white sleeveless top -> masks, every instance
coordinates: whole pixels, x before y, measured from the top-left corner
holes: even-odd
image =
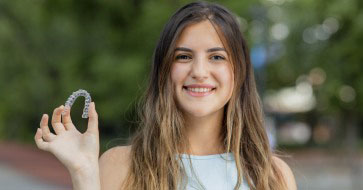
[[[233,190],[237,182],[237,170],[233,153],[221,153],[223,154],[205,155],[206,156],[189,155],[191,163],[193,168],[191,168],[190,162],[187,154],[181,154],[182,161],[186,172],[187,177],[186,184],[186,190]],[[244,179],[239,190],[250,190],[245,180]]]

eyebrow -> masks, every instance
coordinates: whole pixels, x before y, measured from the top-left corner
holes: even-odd
[[[217,47],[213,47],[215,48],[211,48],[206,51],[206,52],[210,53],[209,52],[221,51],[225,51],[226,52],[225,48]],[[176,47],[174,51],[174,52],[176,51],[180,51],[193,52],[193,50],[185,47]]]

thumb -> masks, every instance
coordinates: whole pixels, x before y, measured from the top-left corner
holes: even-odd
[[[91,102],[89,109],[89,119],[88,123],[87,132],[89,132],[93,133],[98,132],[98,115],[95,108],[95,103],[93,102]]]

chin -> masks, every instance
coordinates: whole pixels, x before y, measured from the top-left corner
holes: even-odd
[[[192,110],[188,109],[183,111],[189,116],[196,117],[204,117],[212,114],[213,113],[215,112],[213,110],[201,109],[194,109]]]

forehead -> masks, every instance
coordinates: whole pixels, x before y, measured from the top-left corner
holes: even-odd
[[[221,47],[225,47],[224,46],[216,30],[209,20],[205,20],[200,22],[188,25],[182,31],[177,41],[176,46],[181,46],[198,49],[199,48]]]

